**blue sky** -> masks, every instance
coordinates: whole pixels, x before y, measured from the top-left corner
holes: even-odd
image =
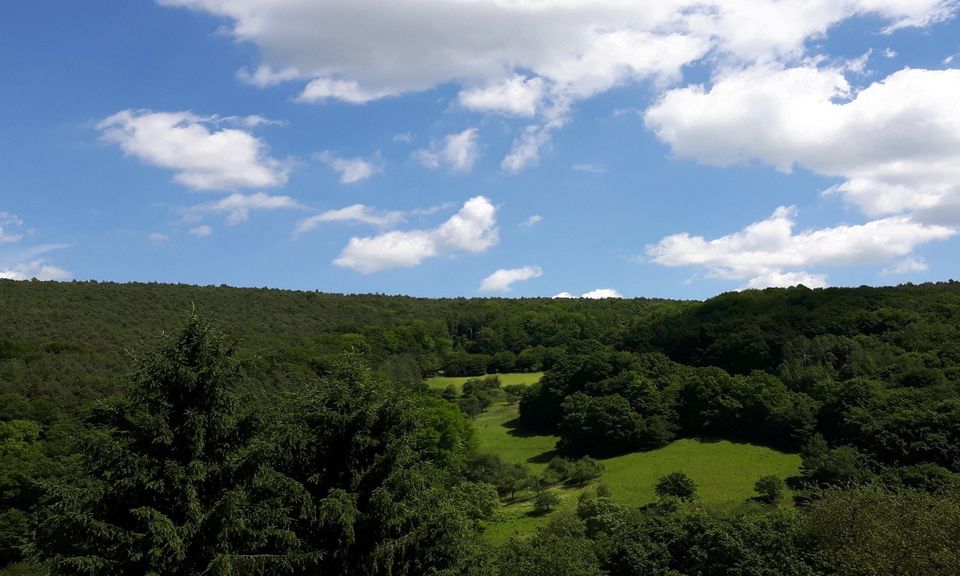
[[[960,35],[956,2],[937,0],[741,0],[637,2],[618,0],[326,0],[189,0],[85,2],[10,0],[0,23],[0,277],[175,282],[436,296],[643,296],[701,299],[728,290],[803,283],[809,286],[889,284],[957,278],[960,210]]]

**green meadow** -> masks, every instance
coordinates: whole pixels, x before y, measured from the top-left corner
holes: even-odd
[[[533,384],[539,381],[543,373],[541,372],[536,372],[532,373],[515,373],[495,374],[489,375],[499,377],[502,388],[503,387],[515,384],[522,384],[526,385]],[[486,376],[464,377],[450,377],[438,376],[425,379],[429,388],[436,389],[445,389],[452,385],[456,389],[458,393],[462,391],[463,382],[473,378],[482,378]]]
[[[659,477],[675,471],[683,471],[697,483],[699,501],[708,506],[727,511],[758,507],[749,500],[755,495],[753,485],[759,477],[773,474],[785,479],[799,473],[800,455],[783,453],[769,448],[737,442],[689,439],[676,441],[660,449],[647,452],[639,452],[602,460],[605,470],[600,480],[584,488],[558,488],[562,503],[558,510],[575,508],[580,493],[595,490],[598,483],[608,485],[614,499],[628,506],[638,506],[655,501],[654,486]],[[531,435],[516,429],[517,405],[500,403],[476,417],[475,422],[479,451],[497,454],[507,462],[526,464],[534,474],[542,473],[550,459],[555,455],[554,447],[558,437],[550,435]],[[487,525],[485,536],[490,542],[500,542],[514,535],[528,534],[547,521],[547,517],[531,516],[532,500],[527,497],[502,505],[496,520]],[[790,505],[792,494],[787,491],[780,505]]]

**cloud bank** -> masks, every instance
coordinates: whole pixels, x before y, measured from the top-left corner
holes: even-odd
[[[425,259],[447,255],[484,252],[497,243],[499,239],[496,223],[496,208],[490,200],[480,195],[467,201],[457,213],[434,229],[399,230],[369,237],[353,237],[333,264],[363,273],[369,273],[394,268],[414,267],[422,263]]]

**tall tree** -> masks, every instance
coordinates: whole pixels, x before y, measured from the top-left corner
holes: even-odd
[[[234,391],[241,375],[231,347],[194,312],[178,333],[162,336],[159,343],[136,358],[137,368],[128,381],[122,395],[98,405],[79,440],[86,475],[53,487],[40,514],[34,547],[36,557],[47,562],[54,574],[161,575],[232,572],[235,552],[248,551],[260,534],[246,489],[259,468],[251,448],[253,421],[239,413]]]

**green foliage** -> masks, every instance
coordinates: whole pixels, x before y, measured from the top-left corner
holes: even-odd
[[[471,480],[488,484],[494,487],[500,496],[505,497],[515,498],[517,493],[530,487],[533,480],[528,469],[519,463],[510,464],[506,463],[497,456],[492,454],[478,454],[470,462],[467,471],[467,475]]]
[[[269,435],[271,471],[262,484],[265,497],[280,516],[275,538],[267,543],[282,569],[298,574],[328,573],[347,574],[421,574],[458,565],[473,523],[492,514],[488,490],[456,482],[449,474],[449,462],[461,458],[418,448],[433,441],[423,441],[422,408],[417,408],[414,399],[396,388],[375,380],[356,357],[348,357],[333,365],[329,375],[285,401]]]
[[[562,517],[559,522],[555,521],[528,540],[512,539],[496,551],[496,573],[502,576],[603,576],[592,542],[582,537],[582,524],[578,522],[572,525]]]
[[[554,490],[545,489],[537,492],[534,498],[533,509],[532,513],[535,515],[544,515],[553,511],[561,502],[560,496]]]
[[[241,377],[232,349],[194,314],[179,333],[163,337],[158,346],[144,351],[122,397],[104,403],[94,414],[80,441],[85,475],[53,486],[39,515],[34,551],[60,574],[122,574],[131,573],[176,574],[209,571],[216,573],[228,572],[233,553],[256,550],[261,528],[250,494],[260,463],[251,447],[253,423],[238,411],[234,391]]]
[[[726,294],[702,303],[643,300],[440,300],[147,284],[0,282],[0,557],[7,573],[36,573],[23,554],[31,551],[60,573],[340,573],[379,574],[463,573],[465,565],[494,574],[708,574],[767,575],[952,573],[960,461],[960,284],[817,290],[802,287]],[[525,516],[526,527],[558,518],[533,538],[484,555],[474,547],[475,531],[530,509],[529,488],[545,494],[530,469],[557,484],[561,510],[541,519]],[[136,372],[128,376],[124,348],[170,322],[192,302],[198,302],[245,346],[238,352],[196,321],[144,353]],[[794,513],[743,504],[756,477],[771,473],[755,487],[768,501],[796,469],[797,457],[717,438],[804,452],[802,476],[788,480],[808,506]],[[683,471],[702,493],[695,505],[674,501],[627,512],[618,506],[650,503],[655,478],[670,470]],[[586,498],[574,517],[564,513],[597,475],[620,499]],[[563,455],[613,456],[603,462],[553,460],[555,446]],[[716,513],[718,503],[751,512],[747,516]]]
[[[545,478],[551,483],[563,483],[581,487],[600,477],[604,470],[604,466],[599,462],[589,457],[583,457],[573,460],[555,456],[548,464],[545,473]]]
[[[774,505],[778,503],[782,497],[785,489],[785,483],[780,477],[772,475],[767,475],[759,478],[753,487],[757,493],[760,500],[767,504]]]
[[[867,486],[851,490],[831,489],[819,494],[804,513],[801,528],[801,542],[809,550],[814,564],[826,574],[850,576],[942,576],[955,575],[960,564],[960,500],[956,494],[945,497],[914,490],[889,491],[877,486]]]
[[[666,475],[658,480],[655,486],[655,491],[658,497],[663,498],[674,498],[687,501],[692,500],[696,497],[696,483],[688,476],[682,472],[677,471]]]

